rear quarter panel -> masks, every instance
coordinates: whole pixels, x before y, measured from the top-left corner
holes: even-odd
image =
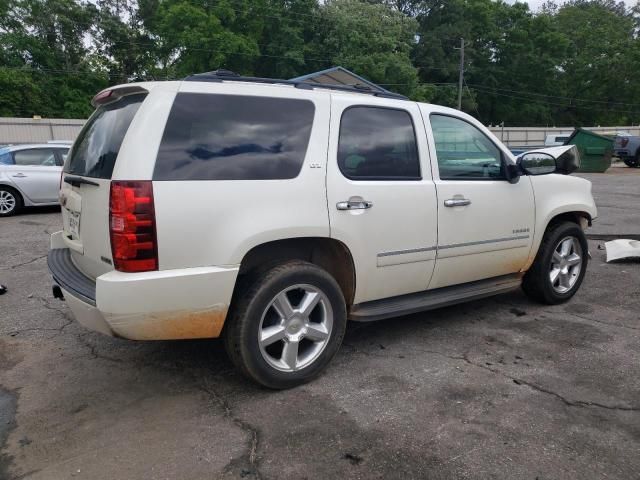
[[[309,143],[300,173],[296,178],[285,180],[224,180],[154,181],[154,189],[160,269],[166,269],[208,266],[231,266],[240,264],[244,256],[251,248],[265,242],[287,238],[316,236],[329,237],[329,226],[325,185],[326,179],[327,144],[329,124],[329,95],[325,92],[305,91],[281,86],[185,82],[180,87],[180,92],[234,94],[291,98],[306,98],[315,104],[314,120]]]

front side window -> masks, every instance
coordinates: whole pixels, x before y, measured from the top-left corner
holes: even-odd
[[[153,178],[157,180],[258,180],[291,179],[298,175],[302,167],[310,137],[315,108],[311,101],[298,99],[215,94],[179,93],[176,97],[166,125],[157,158]]]
[[[444,180],[466,179],[479,180],[505,179],[504,170],[501,151],[486,135],[473,125],[461,119],[444,115],[432,114],[430,118],[435,144],[440,178]]]
[[[21,166],[56,166],[56,158],[53,149],[46,149],[31,149],[15,151],[13,154],[15,164]]]
[[[349,108],[343,112],[340,128],[338,151],[338,164],[343,175],[352,180],[417,180],[421,178],[418,152],[413,124],[410,114],[406,111],[386,108],[358,106]]]

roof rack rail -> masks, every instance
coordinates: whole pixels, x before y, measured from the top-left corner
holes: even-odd
[[[254,83],[275,84],[290,85],[302,89],[312,89],[317,88],[372,95],[378,97],[408,100],[407,96],[391,92],[374,90],[369,86],[358,84],[352,86],[324,84],[313,82],[255,77],[242,76],[232,71],[223,69],[219,69],[214,71],[190,75],[184,78],[184,81],[211,82],[219,82],[228,81]]]

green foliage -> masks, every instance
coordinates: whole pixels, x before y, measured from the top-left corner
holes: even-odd
[[[391,88],[401,93],[412,94],[417,86],[418,80],[417,71],[411,62],[410,53],[415,41],[415,33],[418,25],[415,20],[382,4],[370,3],[360,0],[330,0],[325,3],[321,11],[318,34],[314,43],[315,56],[329,58],[331,64],[340,65],[355,72],[376,83],[389,84]]]
[[[224,68],[248,75],[288,78],[339,65],[415,100],[456,106],[460,39],[465,38],[465,84],[462,108],[486,123],[514,125],[551,125],[626,124],[640,122],[640,39],[640,7],[626,9],[623,3],[607,0],[576,0],[560,5],[548,1],[538,12],[531,12],[526,4],[499,0],[0,0],[0,116],[86,117],[91,111],[89,99],[107,85],[141,80],[181,78],[192,73]]]

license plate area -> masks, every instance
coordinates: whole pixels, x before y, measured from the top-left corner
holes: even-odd
[[[79,231],[80,233],[80,213],[72,211],[67,209],[68,228],[67,232],[71,238],[71,239],[78,240],[80,239]]]

